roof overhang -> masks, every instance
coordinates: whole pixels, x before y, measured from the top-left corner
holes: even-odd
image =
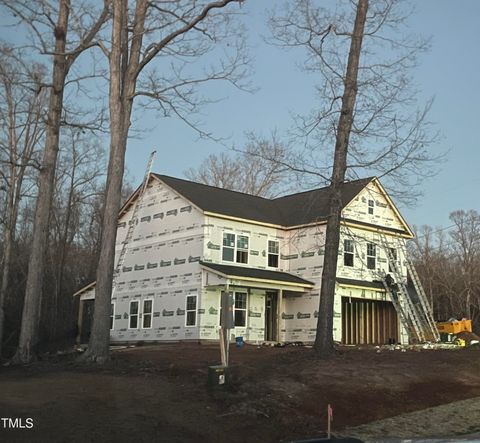
[[[263,288],[276,288],[299,292],[304,292],[312,289],[316,284],[300,278],[291,274],[281,272],[269,271],[257,269],[233,267],[207,263],[208,262],[200,262],[201,268],[218,276],[225,281],[217,282],[211,286],[216,286],[227,283],[233,286],[239,285]],[[285,277],[294,279],[297,281],[288,281]],[[249,270],[257,275],[248,275]]]
[[[368,281],[343,278],[340,277],[336,279],[337,285],[348,288],[360,289],[362,290],[366,289],[379,292],[385,292],[385,288],[381,282],[374,281],[370,282]]]
[[[73,297],[78,296],[82,297],[85,293],[92,289],[96,286],[96,281],[94,281],[92,282],[86,286],[82,287],[82,288],[73,294]]]

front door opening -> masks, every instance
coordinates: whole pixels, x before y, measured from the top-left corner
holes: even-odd
[[[278,341],[277,332],[277,310],[278,292],[267,291],[265,298],[265,341]]]

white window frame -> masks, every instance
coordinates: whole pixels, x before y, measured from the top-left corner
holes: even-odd
[[[237,234],[236,236],[235,249],[235,262],[237,263],[244,264],[248,264],[249,260],[250,241],[250,237],[248,235],[242,234]],[[241,248],[240,250],[238,247],[238,238],[241,237],[245,237],[247,240],[247,248],[245,249]],[[238,257],[237,255],[239,251],[244,252],[246,251],[246,262],[242,262],[238,261]]]
[[[248,264],[249,260],[250,242],[250,236],[246,234],[241,233],[237,233],[227,232],[224,231],[222,234],[222,243],[221,258],[223,262],[232,263]],[[238,249],[237,242],[239,237],[243,237],[247,238],[248,245],[247,249]],[[231,261],[224,259],[223,252],[224,248],[233,249],[233,260]],[[234,246],[225,246],[223,242],[224,242],[224,235],[232,235],[234,238]],[[238,261],[237,254],[240,251],[246,251],[246,255],[247,261],[243,262]]]
[[[248,291],[244,290],[245,291],[234,291],[234,303],[233,307],[234,325],[235,328],[245,328],[247,327],[248,317],[248,301],[249,303]],[[245,311],[245,323],[242,327],[242,324],[237,326],[235,321],[236,319],[236,312],[237,310],[241,311]],[[245,308],[237,308],[236,301],[236,295],[238,294],[245,294]]]
[[[111,315],[110,313],[111,324],[110,331],[113,331],[115,326],[115,302],[111,302]]]
[[[236,234],[231,232],[225,232],[225,230],[222,234],[222,246],[221,257],[222,261],[230,263],[235,263],[236,257]],[[225,248],[229,249],[233,249],[233,254],[232,261],[224,259],[224,250]],[[224,245],[224,241],[225,235],[232,235],[233,237],[233,246],[226,246]]]
[[[280,264],[280,242],[277,240],[267,240],[267,267],[273,268],[274,269],[278,269]],[[269,263],[269,259],[271,255],[273,256],[277,256],[277,266],[270,266]],[[270,250],[270,242],[278,244],[277,245],[277,253],[271,253]]]
[[[343,251],[344,260],[343,265],[346,267],[350,267],[348,268],[354,267],[355,263],[355,256],[354,251],[355,253],[355,248],[354,243],[352,239],[344,239],[344,253]],[[346,261],[346,256],[351,254],[352,258],[352,264],[347,266]],[[347,243],[348,241],[350,245],[351,243],[351,250],[347,250]]]
[[[142,302],[142,321],[141,323],[142,329],[152,329],[153,325],[153,308],[154,302],[153,298],[144,298]],[[151,312],[146,314],[149,315],[150,315],[151,319],[150,320],[150,326],[148,327],[146,327],[144,323],[145,315],[145,302],[148,302],[146,301],[151,301]]]
[[[129,308],[128,315],[129,313],[128,322],[128,329],[140,329],[140,324],[139,320],[140,320],[139,316],[140,312],[140,304],[139,300],[130,300],[129,304]],[[132,316],[136,316],[137,318],[137,326],[135,327],[131,327],[131,318]],[[131,307],[133,303],[137,303],[137,314],[131,314]]]
[[[194,293],[196,294],[189,294],[186,296],[185,303],[185,327],[195,327],[197,326],[198,312],[198,294]],[[195,322],[193,325],[189,325],[188,322],[188,313],[190,312],[194,312],[195,314]],[[193,309],[188,309],[188,301],[189,297],[195,297],[195,308]]]
[[[395,258],[394,262],[396,263],[397,267],[398,268],[399,268],[398,251],[396,248],[389,247],[390,251],[394,257]],[[392,267],[391,269],[391,264],[390,259],[388,263],[388,268],[389,272],[393,272]]]
[[[375,201],[373,199],[369,199],[367,202],[368,214],[373,215],[374,215]]]
[[[371,242],[368,242],[367,245],[367,252],[366,256],[367,262],[367,269],[374,270],[376,269],[377,261],[377,249],[375,243]],[[369,266],[368,262],[369,258],[373,258],[374,262],[374,264],[373,268]],[[373,247],[374,254],[373,255],[369,255],[369,245],[372,245]]]

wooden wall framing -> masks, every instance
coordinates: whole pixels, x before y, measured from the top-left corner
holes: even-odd
[[[396,310],[391,302],[362,299],[347,297],[342,297],[342,343],[350,345],[361,344],[370,344],[375,345],[388,344],[392,342],[399,343],[399,331],[398,316]]]

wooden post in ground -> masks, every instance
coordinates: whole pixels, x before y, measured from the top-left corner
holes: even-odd
[[[276,341],[280,343],[281,323],[282,304],[283,300],[283,289],[279,289],[278,291],[277,300],[277,311],[276,316],[277,314],[276,327],[277,328],[276,335]]]
[[[82,324],[83,322],[83,315],[84,305],[85,301],[80,298],[79,303],[79,309],[77,327],[77,331],[76,344],[79,345],[81,344]]]
[[[227,364],[224,335],[225,335],[224,328],[225,327],[221,326],[219,332],[219,340],[221,356],[221,360],[222,366],[226,366]]]

